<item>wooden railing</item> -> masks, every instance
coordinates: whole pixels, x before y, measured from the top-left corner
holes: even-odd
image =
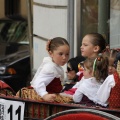
[[[63,103],[65,104],[57,103],[41,102],[33,100],[27,99],[18,98],[9,96],[5,96],[1,95],[0,98],[1,99],[9,100],[18,101],[25,102],[24,116],[24,120],[42,120],[49,116],[58,112],[70,109],[75,109],[80,108],[84,109],[87,108],[91,109],[95,109],[109,113],[114,115],[120,117],[120,109],[114,109],[104,108],[96,106],[88,106],[80,104],[70,103]]]

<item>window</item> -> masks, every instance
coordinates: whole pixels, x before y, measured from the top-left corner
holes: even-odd
[[[82,24],[81,22],[82,28],[81,26],[82,36],[83,36],[88,33],[95,32],[99,31],[98,30],[98,0],[82,0],[81,3],[82,1],[81,8],[82,6],[81,11],[81,13],[82,17],[81,15],[82,21],[81,19]]]
[[[120,46],[120,0],[111,0],[110,11],[110,47],[113,48],[119,48]]]
[[[109,33],[110,29],[109,31],[110,26],[109,28],[110,24],[109,22],[110,14],[110,1],[108,0],[81,0],[81,32],[82,38],[85,34],[93,32],[97,32],[101,34],[105,37],[107,43],[109,43],[109,37],[110,31]]]

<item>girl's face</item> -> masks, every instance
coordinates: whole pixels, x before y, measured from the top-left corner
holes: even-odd
[[[66,72],[68,80],[72,80],[76,77],[76,73],[75,70],[72,69],[69,63],[67,65],[67,71]]]
[[[114,73],[115,71],[116,73],[116,70],[114,66],[109,66],[108,69],[108,74],[110,75]]]
[[[96,57],[98,55],[99,47],[100,46],[94,46],[91,41],[91,36],[90,35],[86,35],[83,39],[82,42],[82,46],[80,47],[81,51],[81,55],[84,57],[89,57],[87,58]]]
[[[54,63],[56,63],[58,65],[62,66],[66,64],[69,58],[69,55],[70,49],[68,45],[63,45],[58,47],[52,52],[50,51],[49,53]]]
[[[111,57],[109,57],[109,61],[108,72],[109,75],[114,73],[115,71],[116,73],[116,67],[115,69],[114,61],[115,59]]]
[[[88,70],[85,66],[84,68],[83,75],[85,79],[92,77],[92,71]]]

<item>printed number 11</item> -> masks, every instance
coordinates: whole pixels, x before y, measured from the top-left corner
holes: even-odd
[[[10,105],[9,110],[8,108],[8,113],[10,113],[10,120],[13,120],[13,105]],[[18,114],[18,120],[22,120],[20,119],[21,115],[20,117],[21,113],[21,106],[19,106],[17,110],[16,109],[15,114]]]

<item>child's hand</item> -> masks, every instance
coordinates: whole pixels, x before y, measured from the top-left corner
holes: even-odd
[[[44,101],[50,102],[54,102],[54,101],[56,97],[56,95],[54,94],[47,94],[43,96]]]

